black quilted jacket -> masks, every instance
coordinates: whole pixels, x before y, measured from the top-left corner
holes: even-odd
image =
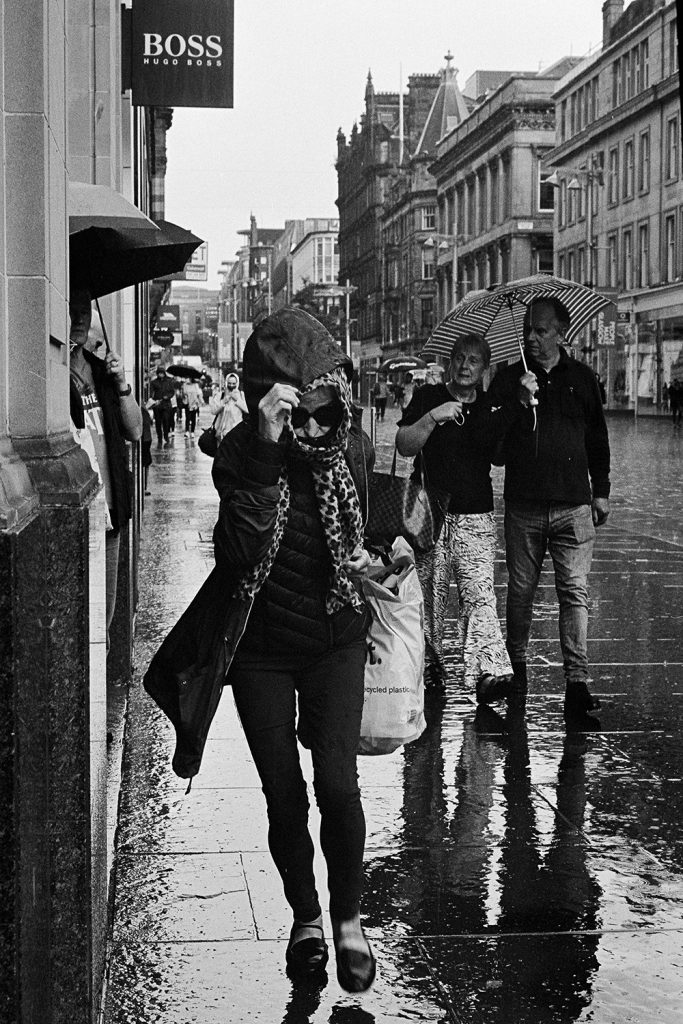
[[[276,380],[302,387],[338,365],[351,372],[351,365],[342,351],[317,320],[298,309],[284,309],[261,321],[245,347],[243,385],[252,420],[239,425],[222,440],[213,467],[213,478],[222,501],[214,534],[216,567],[154,657],[143,682],[146,689],[175,725],[177,742],[172,768],[180,777],[192,777],[199,771],[203,749],[235,651],[246,630],[253,603],[234,598],[235,586],[244,569],[259,562],[268,550],[275,522],[280,470],[286,454],[282,446],[261,439],[254,428],[258,403]],[[315,513],[305,486],[298,488],[292,514],[293,525],[279,561],[283,571],[276,581],[283,589],[282,600],[271,593],[283,612],[284,593],[296,599],[293,617],[278,620],[279,637],[300,636],[306,622],[311,623],[306,591],[315,590],[307,573],[322,538],[312,524]],[[347,458],[358,491],[364,520],[367,500],[366,483],[374,458],[369,440],[360,428],[358,415],[350,436]],[[340,616],[325,641],[334,644],[346,642],[349,612]],[[305,467],[293,467],[293,473],[306,472]]]

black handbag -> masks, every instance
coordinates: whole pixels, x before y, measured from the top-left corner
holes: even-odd
[[[197,443],[199,448],[203,453],[212,458],[216,456],[218,445],[218,440],[215,427],[218,413],[209,427],[205,429],[199,437]]]
[[[433,548],[438,539],[449,503],[449,494],[428,485],[422,456],[420,456],[420,479],[396,477],[396,460],[397,454],[395,449],[390,474],[374,472],[370,475],[368,486],[368,519],[365,532],[368,542],[379,547],[392,544],[397,536],[403,536],[417,554],[423,553]]]

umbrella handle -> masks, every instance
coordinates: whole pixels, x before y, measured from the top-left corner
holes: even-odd
[[[528,372],[528,367],[522,341],[519,335],[516,322],[512,314],[513,304],[513,296],[510,294],[505,296],[509,308],[518,346],[520,351],[521,358],[525,372]],[[531,396],[529,400],[529,406],[532,407],[538,406],[538,400],[535,396]],[[534,431],[536,430],[537,424],[536,414],[534,409]]]
[[[105,344],[105,349],[108,354],[110,351],[110,346],[108,337],[106,329],[102,315],[100,306],[99,301],[97,297],[95,297],[95,301],[96,307],[100,322],[104,338]]]

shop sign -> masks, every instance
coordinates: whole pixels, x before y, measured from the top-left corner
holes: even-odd
[[[164,329],[155,329],[152,334],[152,343],[158,345],[163,348],[169,347],[174,342],[174,335],[172,331]]]
[[[177,305],[163,305],[159,307],[157,315],[157,324],[159,329],[163,329],[172,332],[180,330],[180,307]]]
[[[231,108],[233,103],[234,25],[234,0],[135,0],[129,20],[124,18],[123,27],[124,48],[128,46],[129,54],[124,52],[123,68],[130,68],[130,81],[133,106],[150,106]],[[130,23],[130,35],[126,30]]]
[[[596,317],[597,325],[597,343],[598,347],[614,347],[616,343],[616,311],[614,305],[608,307],[600,311]]]
[[[196,248],[189,260],[185,265],[182,271],[177,273],[165,276],[162,280],[171,281],[191,281],[195,282],[208,280],[208,244],[204,242]]]

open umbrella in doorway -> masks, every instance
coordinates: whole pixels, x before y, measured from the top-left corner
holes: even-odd
[[[88,289],[94,299],[135,284],[180,272],[202,240],[190,232],[168,221],[159,221],[155,223],[156,230],[110,228],[99,226],[82,229],[71,234],[69,239],[70,259],[70,275],[72,287]]]

